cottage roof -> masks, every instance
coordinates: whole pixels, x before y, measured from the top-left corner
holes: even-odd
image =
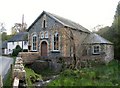
[[[95,33],[90,33],[92,34],[89,34],[83,43],[84,44],[114,44],[112,43],[111,42],[107,40]]]
[[[27,34],[28,36],[28,32],[21,32],[15,35],[9,40],[8,41],[8,42],[19,41],[24,41],[28,40],[27,36],[28,38]]]
[[[29,31],[31,27],[35,24],[40,17],[44,14],[48,15],[50,17],[58,22],[64,26],[69,27],[73,29],[75,29],[85,32],[90,33],[90,31],[79,24],[67,19],[54,14],[44,11],[43,11],[40,16],[36,19],[28,29],[28,31]]]
[[[7,41],[4,41],[2,44],[2,48],[7,48]]]

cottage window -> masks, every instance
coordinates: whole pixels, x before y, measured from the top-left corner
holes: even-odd
[[[45,38],[48,38],[48,32],[45,32]]]
[[[94,47],[93,45],[93,54],[100,54],[100,46],[99,45],[95,45]]]
[[[32,50],[35,51],[37,50],[37,45],[36,47],[37,43],[37,35],[33,35],[32,40]]]
[[[27,41],[24,41],[24,45],[27,45]]]
[[[60,34],[56,33],[54,35],[54,50],[59,50],[59,35]]]

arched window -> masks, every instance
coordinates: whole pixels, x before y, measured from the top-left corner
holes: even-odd
[[[32,50],[35,51],[37,50],[37,35],[35,33],[32,37]]]
[[[48,31],[46,31],[45,34],[45,38],[48,38]]]
[[[44,32],[41,32],[41,39],[45,38],[44,37]]]
[[[60,34],[56,33],[54,35],[54,50],[59,50],[59,35]]]

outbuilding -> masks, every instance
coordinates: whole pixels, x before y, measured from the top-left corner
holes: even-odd
[[[84,46],[84,49],[85,53],[84,51],[83,56],[88,56],[90,58],[99,58],[103,61],[108,62],[113,59],[114,59],[114,50],[113,43],[111,43],[111,42],[107,40],[95,33],[92,33],[89,35],[88,36],[85,40],[82,45]]]

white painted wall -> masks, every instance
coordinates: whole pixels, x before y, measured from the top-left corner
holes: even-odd
[[[8,54],[8,50],[6,49],[4,49],[4,54]]]
[[[18,45],[23,49],[28,49],[28,43],[27,41],[25,45],[24,43],[26,42],[24,40],[23,43],[23,48],[22,45],[22,41],[19,41],[15,42],[8,42],[7,45],[8,54],[12,54],[13,50],[13,48],[14,50],[17,45]]]
[[[23,49],[28,49],[28,41],[24,41],[23,42]],[[24,43],[26,42],[26,44]]]
[[[2,54],[8,54],[8,50],[5,48],[6,49],[2,49]]]

